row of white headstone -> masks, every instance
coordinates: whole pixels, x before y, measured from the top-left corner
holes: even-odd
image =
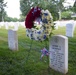
[[[74,32],[76,24],[76,22],[73,20],[69,21],[64,22],[66,21],[64,21],[55,23],[55,29],[58,29],[59,25],[61,27],[66,26],[66,34],[64,34],[68,37],[73,37],[74,36]]]
[[[19,26],[21,26],[25,27],[25,26],[24,22],[0,22],[0,28],[4,26],[6,30],[7,29],[8,30],[9,29],[13,29],[17,31]]]
[[[72,20],[68,21],[56,21],[54,22],[55,26],[55,29],[58,29],[59,25],[61,27],[66,26],[66,36],[71,37],[73,37],[75,27],[76,23],[76,21]],[[13,29],[17,31],[19,26],[21,26],[25,27],[25,26],[24,22],[0,22],[0,28],[3,26],[5,26],[5,29],[9,30],[8,29]],[[11,27],[12,27],[13,28],[11,28]]]
[[[13,27],[13,29],[18,30],[18,27],[21,26],[25,27],[25,23],[23,22],[0,22],[0,28],[3,26],[5,26],[5,29],[10,29],[10,27]],[[62,27],[68,25],[66,24],[71,24],[76,25],[76,21],[72,20],[68,20],[70,21],[54,21],[55,29],[58,29],[58,27]]]
[[[55,35],[57,36],[54,36],[50,39],[49,44],[49,64],[50,68],[51,68],[57,71],[61,72],[65,74],[68,72],[68,38],[65,36],[59,35]],[[9,49],[14,50],[18,50],[18,40],[17,31],[11,30],[9,30],[8,33],[8,41]]]
[[[74,20],[70,20],[66,21],[54,21],[55,29],[58,29],[58,27],[67,27],[65,26],[69,23],[70,24],[71,23],[75,25],[76,25],[76,21]]]

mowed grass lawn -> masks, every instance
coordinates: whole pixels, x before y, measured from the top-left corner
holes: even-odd
[[[18,32],[17,30],[18,38],[18,42],[19,50],[17,51],[11,51],[8,47],[8,31],[3,28],[0,29],[0,75],[64,75],[64,74],[58,72],[53,70],[50,67],[49,69],[49,64],[48,59],[45,55],[43,59],[44,60],[40,60],[41,53],[40,50],[45,47],[49,48],[47,47],[49,47],[49,42],[47,41],[48,42],[31,41],[27,36],[26,38],[25,32],[25,28],[21,27],[20,26]],[[73,38],[68,38],[69,52],[69,58],[68,56],[69,60],[68,63],[69,67],[68,67],[69,69],[67,74],[66,75],[76,75],[76,29],[75,27],[74,36]],[[65,36],[66,30],[66,28],[64,27],[59,27],[59,29],[58,30],[54,30],[53,33],[53,35],[56,35],[60,34]],[[32,46],[30,50],[30,48],[31,44]]]

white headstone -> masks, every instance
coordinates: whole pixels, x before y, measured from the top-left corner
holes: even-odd
[[[58,29],[58,26],[59,22],[55,21],[54,24],[55,29]]]
[[[58,29],[58,25],[56,23],[55,28],[56,29]]]
[[[17,32],[13,30],[8,30],[8,43],[9,49],[14,50],[18,50],[18,41]]]
[[[4,22],[0,22],[0,28],[4,26]]]
[[[49,64],[50,68],[51,68],[62,73],[66,74],[68,71],[68,38],[64,36],[60,35],[55,35],[57,36],[53,36],[50,41],[49,52],[50,52],[49,59],[50,63]]]
[[[14,30],[17,31],[18,30],[18,26],[16,25],[14,25]]]
[[[74,35],[74,30],[75,26],[74,23],[69,23],[67,24],[66,25],[66,36],[69,37],[73,37]]]
[[[20,25],[24,27],[25,27],[25,22],[20,22]]]
[[[8,30],[9,26],[8,27],[8,22],[5,22],[5,29]]]
[[[16,22],[14,24],[14,30],[17,31],[18,29],[19,24],[20,23]]]

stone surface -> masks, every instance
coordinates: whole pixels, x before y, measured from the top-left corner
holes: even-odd
[[[50,54],[49,57],[49,62],[50,60],[49,64],[50,68],[51,68],[62,73],[66,74],[68,71],[68,38],[64,36],[60,35],[55,35],[57,36],[53,36],[50,40],[50,42],[49,46],[50,44],[49,49]]]
[[[18,41],[17,32],[13,30],[8,30],[8,43],[9,49],[14,50],[18,50]]]
[[[73,23],[69,23],[67,24],[66,25],[66,36],[69,37],[73,37],[74,35],[74,31],[75,25]]]
[[[9,29],[8,22],[5,22],[5,29],[8,30]]]
[[[14,24],[14,30],[17,31],[18,29],[19,23],[17,22],[15,23]]]

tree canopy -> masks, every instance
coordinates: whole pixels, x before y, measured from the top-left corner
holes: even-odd
[[[4,3],[4,0],[0,0],[0,21],[4,20],[3,19],[4,14],[5,16],[5,12],[4,7],[6,7],[6,3]]]
[[[76,0],[75,1],[73,8],[73,10],[76,14]]]
[[[64,9],[62,2],[63,4],[64,0],[20,0],[20,9],[22,13],[22,15],[26,16],[26,15],[29,11],[31,7],[38,6],[42,8],[43,9],[48,9],[52,14],[55,20],[58,19],[59,13],[58,12],[63,10],[63,7]]]

